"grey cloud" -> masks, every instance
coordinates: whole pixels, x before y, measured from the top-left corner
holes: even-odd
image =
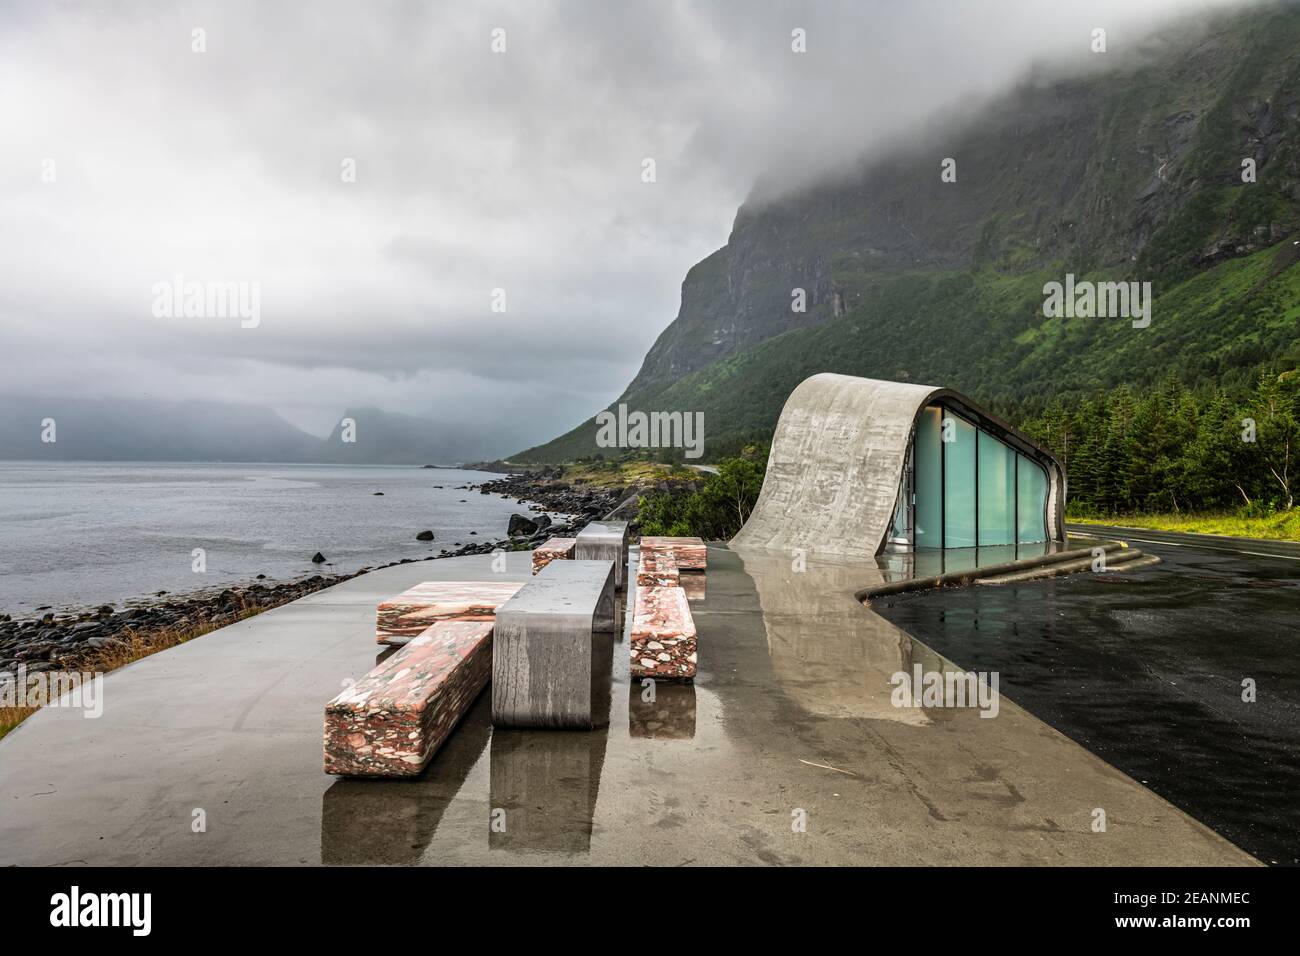
[[[1081,66],[1090,28],[1105,25],[1115,47],[1130,45],[1169,15],[1208,4],[1150,0],[1136,14],[1127,0],[1065,5],[1034,0],[801,3],[760,2],[263,4],[235,3],[11,4],[0,10],[0,237],[0,371],[6,392],[122,397],[144,395],[263,402],[321,430],[343,407],[370,404],[417,415],[443,409],[484,423],[499,415],[543,441],[608,403],[633,376],[645,350],[676,312],[681,281],[690,265],[724,243],[735,211],[758,179],[787,192],[918,133],[929,117],[994,94],[1038,62]],[[151,285],[179,273],[197,280],[260,281],[265,315],[261,328],[246,331],[217,321],[154,320],[147,312]],[[507,289],[508,313],[490,313],[488,295],[495,286]],[[640,182],[640,162],[647,155],[658,161],[658,183]],[[507,29],[508,53],[490,53],[489,30]],[[808,31],[808,54],[789,52],[794,27]],[[208,53],[191,53],[190,30],[206,29]],[[357,161],[357,183],[339,182],[344,157]],[[58,183],[41,183],[41,162],[57,161]]]

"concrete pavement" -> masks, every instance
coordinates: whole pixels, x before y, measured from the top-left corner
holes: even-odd
[[[0,742],[0,864],[661,864],[1251,864],[1251,857],[1004,698],[993,720],[972,709],[915,710],[891,706],[889,674],[915,666],[942,668],[942,659],[852,599],[879,569],[852,562],[815,561],[796,573],[785,555],[710,547],[706,599],[692,606],[700,636],[700,673],[694,686],[659,686],[653,704],[629,684],[626,637],[614,640],[609,725],[593,732],[492,731],[486,692],[421,778],[403,783],[328,778],[320,769],[323,703],[375,663],[374,608],[378,601],[426,579],[496,579],[487,556],[422,562],[373,572],[131,665],[106,677],[104,716],[90,721],[74,710],[46,708]],[[529,554],[510,554],[505,578],[527,577]],[[1106,810],[1107,832],[1092,832],[1094,808]],[[207,832],[193,832],[201,810]]]
[[[931,646],[973,668],[999,671],[1005,695],[1266,862],[1300,864],[1300,813],[1293,795],[1300,789],[1300,667],[1295,652],[1300,606],[1300,566],[1286,556],[1255,556],[1219,543],[1211,550],[1194,541],[1176,545],[1143,540],[1141,549],[1161,556],[1163,564],[1147,571],[1120,564],[1103,573],[1083,573],[1047,582],[955,589],[875,601],[872,609]]]

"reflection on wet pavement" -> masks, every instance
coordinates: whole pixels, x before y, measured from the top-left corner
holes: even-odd
[[[592,716],[598,727],[592,731],[494,729],[491,745],[489,845],[492,851],[586,853],[590,848],[592,822],[604,761],[610,717],[612,663],[615,644],[615,636],[604,631],[592,634]]]
[[[1300,667],[1300,579],[1296,562],[1279,558],[1222,554],[1144,542],[1142,548],[1165,559],[1163,566],[1138,572],[1116,571],[998,587],[974,587],[904,595],[873,602],[873,609],[967,668],[1000,671],[1004,695],[1266,862],[1300,863]],[[1243,681],[1250,679],[1258,690],[1255,702],[1243,701]]]
[[[772,673],[784,693],[808,713],[829,717],[856,717],[923,725],[930,719],[924,710],[895,708],[891,702],[890,676],[899,671],[911,672],[915,659],[914,643],[906,633],[893,627],[870,627],[869,612],[852,596],[857,589],[885,581],[881,570],[874,561],[834,556],[807,557],[800,565],[777,551],[738,551],[745,571],[753,581],[762,610],[762,619]]]
[[[628,719],[629,735],[634,738],[651,738],[677,740],[690,740],[694,738],[696,726],[696,695],[693,683],[674,683],[661,682],[650,685],[635,685],[629,694]]]
[[[590,851],[593,817],[600,785],[608,735],[608,727],[590,731],[544,730],[496,730],[491,741],[491,811],[504,810],[504,814],[496,817],[497,825],[490,825],[489,847],[494,851],[584,854]]]
[[[321,841],[321,862],[330,865],[393,865],[418,863],[452,800],[458,795],[472,768],[483,755],[492,732],[490,694],[482,694],[436,756],[436,770],[413,780],[338,779],[324,792],[322,804]]]

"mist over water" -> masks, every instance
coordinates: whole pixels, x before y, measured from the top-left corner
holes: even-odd
[[[153,595],[160,590],[179,593],[252,581],[259,572],[279,582],[315,573],[340,573],[406,558],[423,558],[456,545],[504,538],[510,513],[525,510],[516,502],[459,487],[497,477],[483,472],[386,466],[0,462],[0,612],[28,618],[43,604],[58,608],[114,603]],[[192,571],[195,548],[205,549],[206,573]],[[416,542],[415,535],[426,528],[436,532],[433,542]],[[313,565],[310,558],[319,550],[331,564]]]

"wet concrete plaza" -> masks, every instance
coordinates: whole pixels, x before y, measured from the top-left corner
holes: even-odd
[[[103,717],[87,720],[76,709],[46,708],[0,742],[0,864],[849,864],[1250,864],[1255,861],[1218,835],[1005,698],[991,720],[974,707],[931,709],[893,706],[891,674],[952,665],[851,598],[880,571],[860,563],[812,561],[798,573],[787,555],[709,547],[706,598],[691,605],[699,633],[699,674],[694,685],[658,685],[653,703],[629,682],[626,636],[612,636],[608,725],[592,732],[492,730],[486,692],[420,778],[402,783],[328,778],[320,767],[324,702],[375,664],[374,617],[376,603],[423,580],[524,580],[529,553],[511,553],[505,575],[494,575],[488,556],[422,562],[374,572],[129,666],[105,678]],[[1105,809],[1106,832],[1093,831],[1096,808]],[[198,809],[206,821],[206,832],[193,832]]]
[[[877,612],[969,669],[999,671],[1004,695],[1270,864],[1300,864],[1300,658],[1300,548],[1132,531],[1143,551],[1160,555],[1165,563],[1153,569],[1077,575],[1004,587],[979,586],[898,596],[874,602]],[[1245,680],[1254,681],[1255,700],[1242,700]]]

